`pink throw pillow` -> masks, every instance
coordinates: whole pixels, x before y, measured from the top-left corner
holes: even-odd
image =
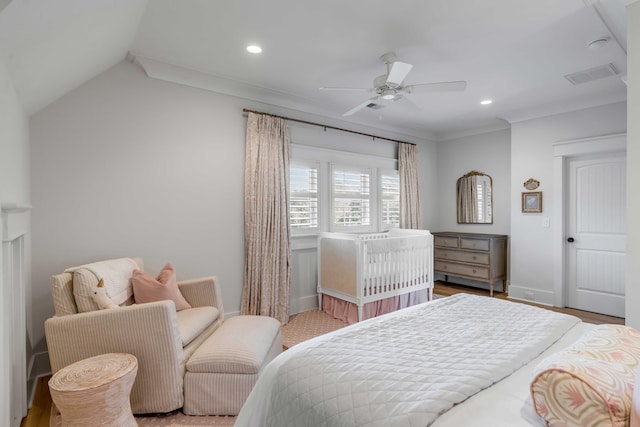
[[[177,285],[175,270],[171,263],[167,263],[160,272],[156,279],[147,273],[138,270],[134,270],[131,278],[133,289],[135,302],[140,304],[165,300],[173,300],[178,311],[192,307],[183,297]]]

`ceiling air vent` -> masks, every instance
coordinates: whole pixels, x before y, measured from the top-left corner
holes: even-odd
[[[384,105],[375,103],[376,102],[372,102],[368,104],[364,107],[370,108],[376,110],[378,110],[384,108]]]
[[[607,64],[592,68],[567,75],[563,76],[567,79],[574,85],[582,84],[603,78],[617,75],[619,73],[613,63]]]

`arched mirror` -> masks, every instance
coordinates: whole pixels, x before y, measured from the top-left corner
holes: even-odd
[[[492,180],[491,176],[476,171],[472,171],[457,180],[457,222],[460,224],[493,224],[492,199]]]

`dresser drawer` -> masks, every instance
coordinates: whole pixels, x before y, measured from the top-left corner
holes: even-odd
[[[460,248],[464,249],[468,249],[488,251],[490,248],[490,239],[484,239],[472,238],[460,237]]]
[[[481,264],[489,264],[490,257],[488,253],[480,253],[466,252],[436,248],[435,251],[435,258],[439,259],[465,262]]]
[[[489,268],[485,267],[474,266],[452,263],[441,261],[436,260],[434,263],[434,270],[439,273],[446,274],[464,276],[472,278],[483,279],[489,279]]]
[[[453,237],[435,236],[434,239],[434,246],[446,247],[453,248],[458,248],[458,239],[457,237]]]

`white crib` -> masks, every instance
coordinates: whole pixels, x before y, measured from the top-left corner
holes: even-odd
[[[363,308],[365,304],[422,290],[427,290],[427,300],[432,300],[433,284],[433,237],[429,231],[423,230],[393,229],[388,232],[369,234],[321,233],[318,244],[318,293],[320,310],[322,307],[323,294],[355,304],[357,308],[357,321],[363,320]]]

